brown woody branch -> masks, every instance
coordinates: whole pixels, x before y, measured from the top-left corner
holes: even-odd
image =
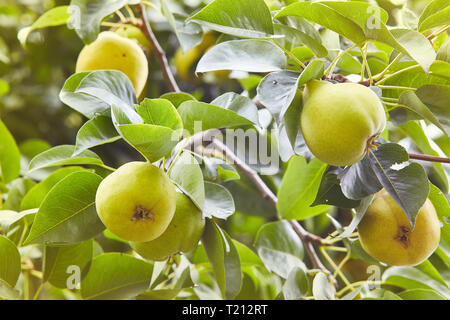
[[[412,159],[425,161],[432,162],[446,163],[450,163],[450,158],[439,157],[421,154],[419,154],[409,153],[409,158]]]
[[[171,91],[176,92],[180,92],[180,90],[173,74],[170,68],[165,52],[160,45],[156,37],[151,28],[146,14],[145,6],[144,4],[140,4],[135,6],[142,19],[142,24],[138,25],[150,43],[153,51],[162,69],[163,75],[165,80]]]

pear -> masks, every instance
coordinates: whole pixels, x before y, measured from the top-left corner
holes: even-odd
[[[301,116],[301,128],[306,143],[313,155],[325,163],[336,166],[344,166],[351,165],[362,160],[367,153],[373,142],[382,132],[386,125],[386,117],[384,109],[377,95],[370,89],[360,84],[352,83],[331,84],[330,82],[313,80],[307,83],[304,95],[304,104]]]
[[[372,203],[369,207],[358,227],[359,235],[361,244],[367,253],[377,260],[384,263],[395,266],[413,266],[421,263],[427,259],[434,251],[438,246],[440,238],[440,223],[437,214],[433,205],[428,198],[420,209],[415,220],[414,228],[411,227],[408,217],[401,208],[385,189],[383,189],[375,195]]]
[[[133,241],[150,241],[159,237],[168,227],[174,215],[176,207],[176,188],[166,174],[154,165],[144,162],[129,162],[105,178],[100,184],[96,194],[96,207],[98,215],[105,226],[114,234],[126,240]]]
[[[162,261],[175,254],[182,252],[186,253],[194,249],[197,245],[203,232],[205,225],[205,220],[202,215],[202,213],[188,197],[182,193],[177,192],[176,203],[176,209],[174,217],[166,230],[162,235],[154,240],[147,242],[130,242],[133,249],[144,258],[156,261]]]
[[[78,57],[76,65],[76,73],[97,70],[117,70],[122,72],[130,79],[138,97],[142,92],[148,79],[148,61],[142,49],[136,41],[123,37],[116,33],[110,31],[106,31],[99,34],[98,38],[93,42],[82,49]]]

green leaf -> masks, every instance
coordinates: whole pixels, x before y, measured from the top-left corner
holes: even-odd
[[[57,26],[64,25],[68,22],[70,17],[69,12],[69,6],[59,6],[51,9],[47,11],[36,20],[31,26],[23,28],[19,31],[17,36],[22,46],[25,46],[28,37],[31,32],[35,30],[49,27],[53,26]]]
[[[401,300],[401,298],[397,295],[392,292],[391,291],[380,288],[376,288],[376,289],[366,292],[362,293],[362,296],[361,294],[363,300]]]
[[[102,115],[98,115],[87,121],[79,130],[77,134],[76,140],[76,144],[74,152],[75,156],[84,151],[90,148],[101,145],[113,142],[119,140],[120,136],[117,132],[110,118]]]
[[[436,125],[439,128],[446,134],[447,134],[446,130],[436,117],[424,103],[418,97],[415,92],[409,91],[405,91],[400,95],[398,103],[402,105],[401,108],[397,108],[390,112],[394,124],[399,125],[405,123],[409,120],[415,120],[418,114],[420,119],[421,118],[425,119]],[[410,116],[411,112],[405,112],[405,110],[412,111],[414,114],[414,116]],[[403,106],[408,107],[403,109]]]
[[[330,283],[327,277],[323,272],[318,272],[320,273],[317,273],[313,280],[312,289],[315,300],[334,300],[333,288],[332,288]]]
[[[255,104],[251,99],[245,96],[237,94],[233,92],[228,92],[218,97],[211,102],[211,104],[221,107],[225,109],[233,111],[245,118],[249,120],[255,124],[259,123],[257,106]]]
[[[235,212],[235,207],[232,195],[226,188],[221,185],[205,181],[205,202],[203,210],[203,216],[210,218],[214,217],[225,220],[231,215]]]
[[[450,291],[448,287],[433,279],[421,271],[415,268],[411,267],[391,267],[384,272],[382,278],[383,282],[387,284],[391,284],[406,289],[431,289],[436,291],[444,296],[448,299],[450,298]]]
[[[32,159],[29,164],[28,171],[29,172],[40,169],[51,167],[67,165],[95,165],[102,166],[103,163],[99,156],[90,150],[85,150],[74,157],[75,146],[69,145],[61,145],[52,148],[48,150],[41,153]]]
[[[163,99],[149,99],[145,98],[140,105],[136,105],[136,109],[138,113],[143,119],[146,124],[162,126],[170,128],[173,130],[178,130],[183,128],[182,120],[173,104],[169,100]]]
[[[414,142],[423,154],[440,157],[440,154],[432,147],[432,143],[420,125],[416,122],[411,121],[401,126],[401,130],[404,130],[407,134]],[[432,170],[436,173],[434,176],[434,183],[440,187],[446,192],[448,192],[449,188],[448,184],[449,182],[445,171],[442,163],[436,162],[432,162]]]
[[[0,261],[0,280],[4,281],[11,287],[15,286],[21,272],[21,258],[17,248],[14,243],[4,236],[0,235],[0,250],[2,258]]]
[[[300,220],[322,213],[328,209],[328,206],[321,205],[314,207],[309,207],[315,199],[324,173],[327,167],[326,164],[317,159],[313,159],[308,165],[304,157],[298,156],[293,156],[289,162],[288,167],[284,175],[278,194],[278,200],[277,207],[279,214],[282,218]]]
[[[301,113],[303,106],[303,92],[296,89],[296,94],[294,98],[285,113],[282,124],[282,129],[284,125],[285,130],[293,151],[297,152],[296,147],[297,138],[302,135],[301,130],[301,126],[300,121],[301,117]]]
[[[366,36],[370,39],[387,44],[396,50],[407,55],[417,62],[421,66],[423,70],[427,72],[434,61],[436,57],[436,53],[429,40],[423,35],[415,30],[398,28],[389,30],[383,23],[379,22],[377,28],[366,28]]]
[[[221,108],[221,107],[201,102],[193,101],[186,101],[179,106],[178,112],[183,120],[184,128],[192,134],[202,131],[219,128],[228,128],[233,127],[248,126],[253,124],[252,122],[233,111]],[[200,128],[197,127],[199,123]]]
[[[173,165],[169,172],[169,176],[177,185],[194,203],[200,210],[203,210],[205,202],[205,186],[203,178],[203,174],[201,169],[198,163],[192,155],[188,152],[182,152],[180,156]]]
[[[166,0],[161,0],[161,9],[162,13],[168,20],[170,25],[175,32],[175,33],[183,51],[185,52],[192,48],[201,43],[203,34],[202,29],[199,25],[193,22],[186,22],[186,16],[171,12]]]
[[[450,80],[450,64],[449,62],[436,60],[433,63],[430,67],[430,72],[432,75],[440,77],[446,80]]]
[[[0,280],[0,297],[1,299],[12,300],[20,300],[21,298],[20,292],[7,284],[7,283],[2,280]]]
[[[248,247],[245,245],[235,240],[233,240],[233,244],[234,244],[239,254],[241,265],[243,268],[250,267],[254,267],[256,266],[264,268],[264,264],[260,257]]]
[[[150,162],[154,162],[169,154],[179,141],[182,132],[173,130],[167,127],[157,125],[141,124],[127,124],[123,125],[119,125],[118,129],[123,139],[138,151]]]
[[[309,281],[307,276],[305,272],[302,268],[297,267],[293,268],[285,282],[283,288],[283,293],[285,300],[296,300],[300,299],[304,297],[308,294],[309,288]]]
[[[97,188],[103,178],[93,173],[86,171],[78,171],[67,176],[53,187],[47,195],[42,203],[36,216],[30,232],[25,242],[27,244],[39,242],[43,242],[47,244],[68,244],[80,242],[91,238],[99,233],[105,228],[98,216],[95,207],[95,199]]]
[[[301,44],[306,45],[317,57],[321,58],[326,57],[328,53],[321,40],[320,35],[314,27],[310,23],[305,20],[300,18],[291,17],[287,19],[287,24],[274,24],[276,34],[285,36],[286,37],[280,41],[287,40],[291,42],[291,47],[295,46],[296,47]]]
[[[214,275],[221,292],[223,299],[232,299],[240,292],[242,283],[241,265],[239,255],[231,239],[226,232],[216,225],[216,223],[210,220],[207,220],[204,232],[202,236],[202,242],[211,265],[213,269]]]
[[[180,92],[171,92],[164,94],[159,98],[169,100],[177,109],[183,102],[191,100],[195,101],[197,100],[195,97],[188,93]]]
[[[81,271],[82,271],[92,259],[93,253],[93,240],[89,240],[75,245],[54,247],[46,246],[44,251],[43,272],[43,281],[47,281],[55,287],[63,289],[68,287],[67,282],[70,275],[67,268],[75,266]]]
[[[443,218],[450,218],[450,205],[445,196],[443,192],[438,188],[432,184],[430,184],[430,192],[428,196],[433,205],[436,210],[437,214],[440,219],[444,221],[445,219]]]
[[[326,2],[317,2],[313,3],[309,2],[301,2],[292,4],[279,11],[274,17],[277,18],[288,16],[294,16],[306,19],[319,24],[338,33],[357,44],[362,45],[366,39],[363,31],[357,23],[346,17],[339,12],[327,6],[328,1]],[[365,4],[365,10],[354,11],[355,7],[360,5],[359,3],[355,5],[355,2],[346,2],[347,8],[344,12],[353,12],[352,17],[357,16],[362,17],[359,19],[369,18],[371,12],[366,9],[370,6]],[[331,2],[335,4],[337,2]]]
[[[257,88],[257,96],[260,102],[274,115],[278,122],[280,121],[293,100],[298,90],[298,83],[300,75],[298,72],[283,70],[284,71],[275,72],[268,74],[260,83]]]
[[[29,190],[37,184],[33,180],[25,178],[20,178],[11,182],[5,203],[3,206],[4,209],[9,210],[20,211],[20,203]]]
[[[391,168],[395,164],[402,164],[410,159],[406,150],[398,144],[389,143],[381,145],[376,151],[370,151],[370,156],[371,166],[378,179],[383,186],[407,215],[412,227],[414,225],[415,219],[418,212],[427,198],[429,191],[429,187],[428,178],[422,166],[416,163],[412,163],[401,169]]]
[[[361,201],[359,206],[355,212],[354,216],[351,222],[348,227],[345,228],[345,231],[340,234],[339,237],[344,238],[346,238],[350,236],[354,231],[360,222],[363,218],[368,208],[372,202],[373,198],[372,194],[361,200]]]
[[[33,222],[37,209],[31,209],[33,210],[28,210],[18,213],[14,211],[5,211],[7,210],[0,211],[0,225],[3,229],[5,231],[5,235],[19,247],[23,246],[23,241],[29,230],[29,228]]]
[[[445,129],[447,134],[447,136],[450,131],[450,110],[448,107],[448,101],[450,101],[450,85],[424,85],[417,90],[416,94],[421,101],[430,109]]]
[[[359,200],[364,198],[377,192],[383,188],[383,186],[372,168],[372,163],[369,157],[364,157],[362,160],[346,168],[337,175],[340,182],[341,189],[345,197],[355,200]]]
[[[429,260],[425,260],[425,261],[415,267],[416,268],[421,271],[435,280],[448,287],[447,283],[443,277],[436,268]]]
[[[272,19],[269,8],[265,4],[264,0],[215,0],[200,11],[195,14],[188,19],[201,24],[209,28],[227,34],[247,38],[268,38],[273,37],[273,26]]]
[[[2,179],[4,183],[8,183],[18,177],[20,173],[20,152],[14,139],[8,129],[0,119],[0,172]]]
[[[265,72],[278,71],[284,69],[287,61],[284,52],[273,43],[267,40],[255,39],[249,39],[245,40],[233,40],[220,43],[207,51],[202,57],[198,63],[196,68],[196,72],[206,72],[220,70],[232,70],[263,73]]]
[[[36,183],[32,180],[24,178],[20,178],[13,181],[10,186],[10,189],[7,195],[7,198],[3,206],[4,209],[18,211],[20,210],[21,202],[25,195],[34,187]]]
[[[324,65],[323,61],[319,60],[312,60],[302,72],[299,78],[298,82],[298,86],[302,86],[311,80],[316,79],[321,79],[324,73]]]
[[[436,60],[438,60],[448,63],[450,63],[450,40],[448,37],[443,44],[442,44],[437,53]],[[437,62],[439,61],[435,61]]]
[[[427,289],[413,289],[409,290],[406,290],[398,294],[404,300],[448,300],[448,299],[444,297],[444,296],[433,290]]]
[[[129,1],[125,0],[71,0],[69,10],[71,19],[70,23],[80,38],[87,44],[95,40],[100,31],[100,24],[104,18],[108,16],[123,7]]]
[[[273,272],[286,279],[291,271],[297,267],[304,269],[306,268],[303,262],[304,251],[302,243],[298,236],[287,221],[280,221],[268,223],[262,226],[256,235],[255,246],[259,256],[268,270]]]
[[[20,210],[26,210],[35,208],[39,208],[39,207],[47,194],[53,187],[57,183],[68,175],[75,172],[85,170],[80,167],[66,167],[57,170],[51,174],[45,179],[33,187],[27,192],[20,205]]]
[[[428,6],[423,11],[419,19],[419,31],[422,32],[432,28],[448,24],[450,24],[450,8],[446,0],[435,0],[430,2]]]
[[[333,205],[342,208],[354,208],[358,206],[360,202],[355,200],[348,199],[343,193],[340,186],[340,182],[337,175],[331,172],[328,172],[323,175],[321,183],[318,190],[316,198],[312,205],[317,205],[322,204]]]
[[[94,299],[111,300],[118,300],[134,298],[137,295],[147,290],[149,286],[153,270],[153,265],[144,261],[122,253],[106,253],[94,258],[90,264],[89,271],[81,283],[81,295],[83,299],[88,300]]]
[[[357,1],[352,2],[334,1],[323,1],[322,4],[327,6],[331,8],[343,16],[350,20],[354,22],[363,30],[375,22],[371,20],[375,16],[385,24],[388,20],[388,13],[383,9],[375,5],[370,4]]]
[[[92,118],[98,115],[105,115],[109,116],[111,106],[114,105],[121,109],[133,123],[142,123],[143,121],[135,111],[133,107],[136,102],[135,90],[131,82],[127,76],[120,71],[114,70],[95,70],[97,71],[83,72],[74,74],[66,81],[60,93],[59,97],[61,101],[70,107],[86,116],[88,118]]]

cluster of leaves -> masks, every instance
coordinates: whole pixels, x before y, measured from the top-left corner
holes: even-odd
[[[5,194],[0,213],[0,297],[9,299],[37,297],[99,299],[105,298],[170,299],[296,299],[307,298],[324,299],[360,297],[370,299],[449,299],[448,268],[450,264],[450,207],[444,194],[448,194],[448,169],[438,162],[426,167],[409,160],[408,152],[418,151],[432,155],[450,155],[448,98],[450,94],[450,42],[442,28],[449,24],[446,1],[434,0],[418,15],[396,1],[382,1],[386,9],[365,2],[349,1],[304,2],[286,1],[268,4],[261,0],[216,0],[186,15],[174,10],[172,1],[160,0],[160,7],[182,49],[186,51],[199,44],[205,31],[212,30],[222,34],[215,45],[202,56],[196,67],[196,73],[231,70],[243,89],[243,93],[225,92],[208,104],[185,92],[173,92],[138,101],[131,83],[123,73],[114,70],[77,73],[68,78],[58,96],[62,102],[87,119],[78,131],[73,145],[60,145],[52,148],[37,142],[18,147],[7,127],[0,121],[0,146],[1,190]],[[134,255],[127,243],[105,230],[95,211],[95,194],[100,181],[112,170],[93,149],[119,141],[126,143],[146,160],[166,169],[170,178],[202,210],[207,222],[200,244],[194,252],[159,263],[145,261]],[[330,167],[312,156],[302,137],[300,126],[303,86],[310,80],[333,76],[335,70],[352,79],[368,81],[389,111],[390,125],[383,134],[382,144],[359,163],[345,168]],[[413,222],[418,210],[428,196],[433,203],[443,224],[441,244],[431,258],[417,267],[384,267],[365,254],[357,239],[351,237],[375,193],[385,187]],[[323,270],[308,269],[303,244],[287,220],[304,220],[312,232],[324,234],[336,230],[350,259],[376,265],[382,269],[383,288],[371,292],[364,284],[346,296],[347,283],[336,293]],[[244,171],[220,157],[182,151],[189,138],[213,129],[250,130],[271,149],[282,166],[267,165],[260,159],[247,165],[257,173],[265,173],[264,181],[277,196],[276,208],[262,196]],[[19,40],[25,45],[33,30],[78,22],[77,34],[86,44],[95,40],[103,23],[124,6],[139,4],[132,0],[72,0],[69,6],[58,6],[48,11],[29,27],[19,33]],[[77,274],[74,265],[82,271],[80,290],[66,290]],[[255,229],[247,240],[241,233],[248,226]],[[343,226],[342,216],[352,219],[348,226]],[[337,267],[331,259],[330,268]]]

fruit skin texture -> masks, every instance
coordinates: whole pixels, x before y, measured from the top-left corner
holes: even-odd
[[[412,231],[410,223],[405,213],[384,188],[375,195],[375,196],[358,227],[361,244],[364,249],[374,258],[389,265],[400,266],[411,266],[419,264],[428,258],[434,251],[439,244],[440,236],[440,224],[434,207],[428,198],[417,214],[414,228]]]
[[[386,125],[386,117],[384,109],[377,95],[367,87],[354,83],[346,83],[334,84],[324,81],[313,80],[307,83],[304,95],[304,104],[301,116],[301,128],[306,143],[314,156],[326,163],[337,166],[345,166],[353,164],[363,159],[371,142],[383,131]]]
[[[76,65],[76,73],[97,70],[117,70],[123,72],[131,81],[135,89],[137,97],[139,96],[144,88],[148,77],[148,61],[143,51],[139,45],[135,40],[128,39],[110,31],[106,31],[99,34],[98,38],[93,42],[82,49],[78,57]]]
[[[123,239],[131,241],[149,241],[157,238],[166,230],[174,215],[176,206],[176,193],[174,185],[164,172],[158,168],[146,162],[129,162],[118,169],[103,180],[99,186],[96,195],[96,204],[97,212],[101,220],[110,231]]]
[[[129,24],[121,24],[112,32],[114,32],[119,35],[126,38],[137,41],[140,46],[146,51],[149,52],[151,48],[150,42],[148,40],[143,33],[139,28]]]
[[[176,209],[174,217],[166,230],[162,235],[154,240],[147,242],[131,242],[130,245],[135,251],[143,257],[150,260],[159,261],[165,260],[174,254],[181,252],[188,252],[194,249],[197,245],[203,232],[205,225],[205,220],[202,216],[202,213],[187,196],[182,193],[177,192],[176,201]]]

